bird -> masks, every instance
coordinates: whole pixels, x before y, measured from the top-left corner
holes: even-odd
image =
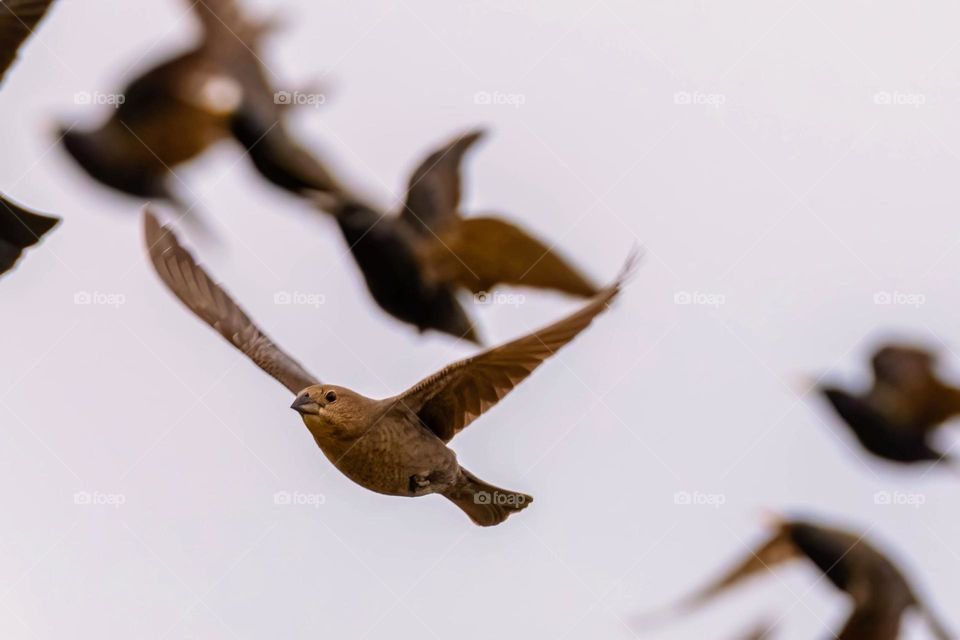
[[[796,559],[803,559],[814,566],[837,590],[846,594],[854,605],[842,629],[833,636],[841,640],[897,640],[903,616],[909,609],[919,613],[939,640],[949,640],[955,638],[919,598],[896,564],[865,540],[865,535],[803,519],[788,519],[777,517],[774,523],[774,532],[760,545],[752,550],[745,559],[715,581],[673,607],[672,612],[686,611],[706,602],[755,575]]]
[[[512,223],[496,216],[464,217],[460,211],[462,187],[461,162],[469,150],[486,134],[480,129],[464,133],[426,156],[410,177],[404,206],[397,215],[386,214],[365,203],[362,198],[342,188],[313,194],[316,205],[334,217],[374,300],[390,315],[417,328],[420,333],[431,329],[477,344],[483,344],[473,323],[457,295],[462,289],[471,292],[479,303],[489,303],[492,289],[502,284],[552,290],[586,299],[598,295],[599,289],[554,248]]]
[[[0,274],[6,273],[12,269],[21,256],[24,250],[37,244],[41,238],[60,222],[59,218],[38,213],[14,202],[0,192]],[[16,60],[19,49],[32,33],[53,4],[55,0],[4,0],[0,5],[0,83],[5,77],[7,72]]]
[[[203,28],[201,40],[194,48],[150,68],[127,84],[115,109],[101,125],[85,131],[68,125],[59,129],[64,149],[92,178],[109,187],[142,200],[167,202],[185,214],[193,210],[176,190],[176,168],[198,157],[218,141],[232,139],[239,143],[262,176],[277,186],[296,193],[302,190],[322,191],[337,189],[325,167],[294,140],[285,120],[292,101],[282,99],[291,93],[275,89],[262,58],[262,41],[278,28],[278,20],[256,20],[245,13],[237,0],[187,0]],[[276,164],[288,160],[290,165]]]
[[[820,391],[844,423],[854,434],[864,449],[877,457],[901,464],[922,463],[949,463],[953,460],[947,453],[937,450],[931,441],[933,434],[948,420],[960,412],[960,390],[942,381],[936,373],[936,354],[915,346],[900,344],[886,344],[876,350],[871,359],[874,379],[872,387],[861,393],[851,392],[835,386],[825,385],[820,387]]]
[[[477,526],[495,526],[530,505],[534,498],[524,493],[502,489],[482,481],[459,464],[456,454],[447,446],[454,437],[502,399],[554,353],[578,336],[616,299],[636,260],[632,256],[620,277],[577,312],[544,329],[443,368],[398,395],[374,400],[346,387],[323,383],[272,341],[194,259],[169,226],[163,226],[148,208],[144,217],[145,240],[150,261],[162,282],[184,305],[295,395],[291,408],[296,411],[326,458],[350,480],[369,490],[386,495],[410,497],[438,494],[455,503]]]

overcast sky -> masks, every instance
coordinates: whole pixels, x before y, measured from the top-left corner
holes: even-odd
[[[776,0],[745,2],[589,0],[583,3],[537,0],[352,2],[260,0],[249,5],[286,12],[290,28],[266,51],[269,68],[293,88],[321,78],[326,105],[300,109],[293,124],[305,142],[380,206],[397,202],[411,168],[433,147],[478,124],[493,133],[467,160],[466,212],[503,212],[553,242],[597,280],[611,279],[634,243],[646,247],[644,266],[615,308],[453,443],[462,463],[488,482],[535,495],[536,504],[499,527],[481,530],[439,496],[409,501],[368,493],[333,470],[289,406],[290,395],[179,305],[163,288],[143,257],[138,203],[92,185],[55,144],[56,122],[92,124],[111,107],[78,103],[117,91],[125,78],[189,44],[196,32],[185,2],[170,0],[60,0],[0,92],[0,187],[19,200],[62,216],[65,222],[0,283],[0,505],[0,636],[7,638],[347,638],[351,639],[632,638],[631,619],[704,583],[764,535],[762,509],[805,513],[862,531],[894,554],[955,629],[960,627],[959,479],[945,471],[901,470],[865,459],[805,384],[811,376],[864,385],[870,349],[891,334],[944,350],[944,374],[960,381],[960,188],[959,9],[951,2]],[[378,397],[396,393],[473,349],[436,334],[421,337],[374,306],[334,224],[259,180],[234,146],[225,144],[179,174],[225,241],[219,249],[186,236],[212,272],[270,334],[321,378]],[[744,588],[677,624],[637,638],[733,638],[761,619],[779,619],[780,638],[828,637],[849,606],[803,564]],[[484,336],[493,344],[529,331],[577,308],[573,299],[520,290],[522,305],[470,305]],[[317,306],[274,304],[283,292],[312,294]],[[922,505],[876,504],[877,491]],[[905,638],[929,637],[915,620]],[[305,504],[276,504],[283,491]]]

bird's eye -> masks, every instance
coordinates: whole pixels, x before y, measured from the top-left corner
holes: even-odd
[[[337,400],[337,396],[336,392],[331,390],[332,391],[328,391],[325,395],[325,398],[326,402],[331,403],[335,402]]]

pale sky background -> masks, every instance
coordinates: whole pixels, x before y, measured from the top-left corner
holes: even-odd
[[[866,358],[878,341],[893,334],[945,349],[945,373],[960,381],[960,117],[960,9],[951,2],[702,1],[552,0],[329,2],[250,0],[253,7],[286,11],[291,27],[266,53],[268,66],[295,86],[322,77],[328,104],[299,111],[294,124],[307,144],[383,206],[400,197],[409,172],[427,151],[467,128],[485,124],[493,134],[467,161],[466,211],[503,211],[558,245],[598,281],[613,277],[633,243],[647,247],[646,262],[618,306],[453,443],[463,464],[491,483],[533,494],[537,503],[496,529],[480,529],[441,497],[407,500],[365,492],[333,470],[289,406],[290,395],[173,300],[150,270],[142,252],[139,204],[91,184],[53,143],[56,120],[94,122],[109,108],[75,104],[76,93],[116,92],[129,75],[190,42],[196,26],[175,0],[61,0],[0,92],[0,187],[65,222],[0,283],[3,366],[0,371],[0,636],[7,638],[328,638],[411,640],[458,638],[733,638],[762,619],[779,619],[780,638],[830,637],[849,606],[802,564],[746,587],[673,626],[631,633],[632,619],[701,585],[763,536],[762,508],[808,513],[860,530],[894,554],[951,625],[960,630],[960,479],[945,471],[902,470],[864,459],[815,396],[802,396],[805,375],[865,384]],[[229,143],[181,173],[226,241],[223,249],[191,242],[210,269],[273,337],[323,379],[378,397],[393,394],[473,350],[437,334],[421,337],[374,306],[333,222],[259,180]],[[575,309],[576,301],[525,291],[524,305],[474,308],[482,333],[493,343],[520,335]],[[723,506],[676,505],[680,490],[722,496]],[[323,295],[318,307],[273,304],[283,291]],[[874,504],[878,490],[921,497],[920,507]],[[323,495],[323,505],[277,505],[275,492]],[[475,103],[478,91],[523,97],[519,106]],[[76,492],[118,497],[121,506],[74,504]],[[719,306],[675,304],[679,292],[713,295]],[[913,296],[919,305],[873,303],[877,292]],[[119,306],[74,304],[81,292],[123,301]],[[913,619],[905,638],[929,637]]]

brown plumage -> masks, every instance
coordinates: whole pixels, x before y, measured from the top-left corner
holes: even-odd
[[[13,267],[22,254],[23,250],[34,245],[59,222],[59,219],[37,213],[16,204],[0,193],[0,274],[6,273]],[[53,3],[53,0],[4,0],[0,5],[0,83],[16,59],[19,49],[32,33]]]
[[[397,215],[388,215],[364,204],[360,198],[341,191],[316,194],[317,204],[334,215],[374,299],[385,311],[423,331],[431,329],[474,342],[480,342],[469,316],[457,298],[458,291],[466,290],[475,294],[487,293],[501,285],[512,285],[557,291],[578,297],[592,297],[598,293],[597,287],[574,267],[554,248],[514,224],[497,217],[464,218],[460,209],[462,189],[461,163],[466,153],[483,135],[483,131],[475,131],[459,137],[430,154],[417,168],[410,179],[404,208]]]
[[[949,419],[960,413],[960,390],[941,381],[936,372],[936,356],[924,350],[904,345],[887,345],[877,350],[872,359],[874,381],[871,388],[862,393],[852,393],[836,387],[822,387],[822,392],[865,449],[877,456],[894,462],[907,463],[923,462],[932,463],[947,462],[951,460],[946,454],[936,450],[931,442],[931,436]]]
[[[460,431],[502,399],[553,354],[580,334],[617,296],[623,283],[623,276],[571,316],[537,332],[449,366],[396,396],[380,400],[369,399],[347,388],[322,383],[262,333],[244,311],[220,288],[186,251],[169,228],[162,227],[149,211],[145,220],[145,235],[150,259],[163,282],[191,310],[296,396],[292,407],[298,412],[324,454],[345,476],[371,491],[398,496],[443,495],[460,507],[477,525],[488,526],[502,523],[511,513],[524,509],[533,501],[530,496],[488,485],[459,465],[455,453],[445,445]]]
[[[278,93],[261,58],[263,38],[273,29],[273,23],[254,20],[245,14],[236,0],[188,0],[204,29],[201,41],[194,49],[158,65],[133,80],[123,91],[124,100],[103,124],[90,131],[64,130],[62,140],[68,152],[93,178],[110,187],[142,199],[166,199],[187,210],[171,183],[175,168],[195,158],[217,142],[231,137],[240,143],[261,174],[276,185],[292,191],[336,189],[326,169],[295,142],[287,130],[285,114],[288,106],[277,99]]]
[[[674,611],[685,611],[700,605],[751,577],[794,559],[804,559],[813,564],[836,589],[846,594],[852,602],[853,609],[844,626],[835,636],[840,640],[896,640],[904,613],[912,609],[923,616],[938,640],[949,640],[955,637],[947,631],[917,596],[900,570],[889,558],[865,541],[862,535],[800,520],[779,522],[776,531],[741,562],[713,583],[682,602]]]

